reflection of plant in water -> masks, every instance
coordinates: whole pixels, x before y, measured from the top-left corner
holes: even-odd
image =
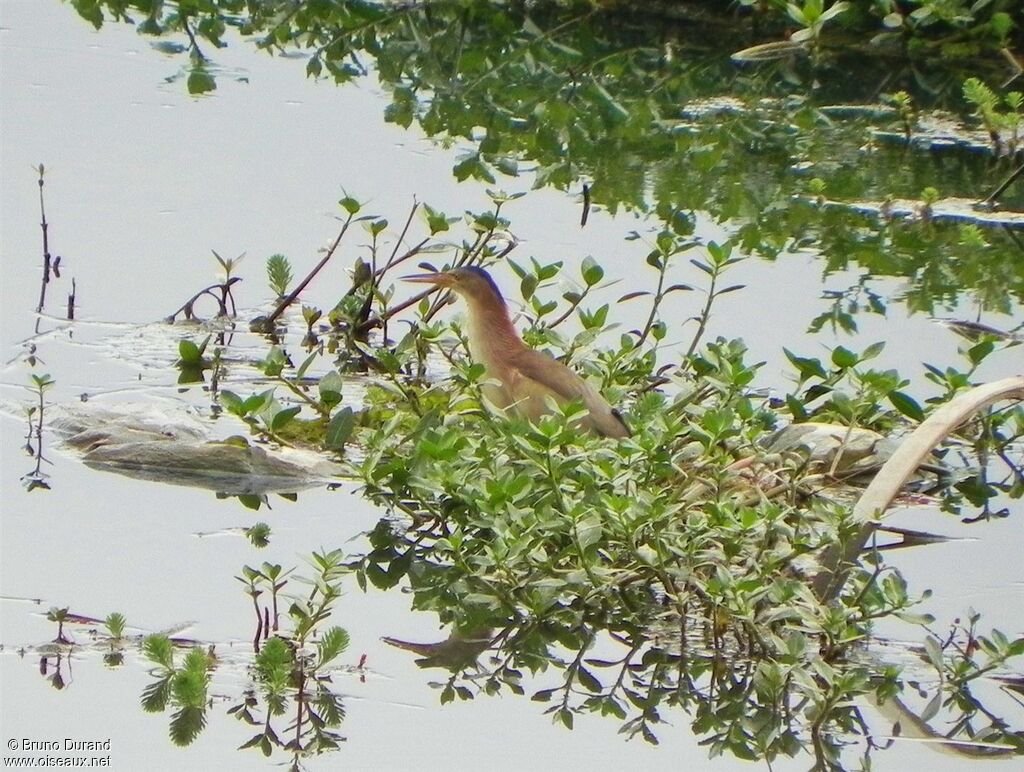
[[[791,35],[791,39],[798,42],[810,42],[814,47],[820,44],[821,34],[825,24],[832,20],[837,18],[850,9],[851,3],[844,0],[834,2],[826,8],[823,0],[803,0],[799,4],[792,2],[787,4],[787,11],[790,18],[802,27]]]
[[[323,628],[339,596],[342,573],[342,552],[336,551],[312,554],[311,562],[317,573],[307,582],[313,587],[305,598],[295,598],[287,611],[293,630],[286,638],[278,634],[278,594],[287,584],[286,577],[292,570],[283,571],[280,565],[264,563],[259,571],[244,566],[243,573],[257,609],[257,632],[254,644],[257,654],[254,665],[254,688],[241,703],[228,711],[249,724],[260,725],[253,712],[258,708],[257,692],[263,697],[266,711],[261,731],[241,747],[259,747],[268,757],[276,746],[293,753],[295,766],[302,756],[337,748],[342,738],[334,729],[344,720],[345,712],[340,696],[333,692],[327,668],[349,645],[348,633],[340,627]],[[286,712],[290,700],[294,704],[295,718],[284,730],[292,735],[288,740],[281,739],[271,726],[271,719]],[[261,583],[271,591],[271,603],[260,616],[258,603],[259,591],[254,587]],[[318,638],[313,646],[308,646],[314,635]],[[261,632],[264,640],[261,648],[260,641]]]
[[[326,626],[340,595],[340,581],[344,570],[341,551],[314,553],[310,561],[315,570],[312,578],[296,580],[311,586],[309,593],[293,597],[284,617],[289,623],[285,632],[278,603],[293,570],[265,562],[258,570],[244,565],[240,579],[254,606],[257,623],[253,644],[255,656],[249,670],[251,685],[227,713],[261,730],[241,747],[258,747],[267,757],[278,747],[291,754],[295,770],[303,757],[333,749],[344,739],[335,731],[346,715],[341,698],[333,689],[329,668],[348,647],[349,637],[344,628]],[[145,688],[141,701],[146,712],[162,712],[172,705],[176,710],[170,724],[171,739],[178,745],[189,745],[206,726],[210,681],[219,664],[213,648],[191,647],[178,665],[174,642],[163,634],[147,636],[142,643],[143,653],[157,668],[154,681]],[[285,727],[274,730],[273,721],[291,711],[293,717]],[[269,594],[269,603],[261,607],[260,603],[265,591]]]
[[[649,212],[666,221],[673,212],[703,212],[739,231],[738,248],[773,258],[793,244],[818,247],[833,262],[856,260],[879,276],[915,277],[914,293],[930,304],[981,286],[1012,287],[1003,297],[1022,297],[1019,247],[1003,234],[994,239],[991,259],[980,266],[947,258],[956,231],[947,227],[928,234],[915,223],[894,256],[885,222],[864,226],[860,215],[805,207],[791,200],[804,186],[801,176],[806,169],[825,181],[836,200],[915,197],[928,186],[969,198],[984,198],[996,184],[975,156],[893,152],[873,145],[870,109],[840,119],[817,108],[820,101],[874,99],[880,81],[893,91],[920,94],[919,113],[927,101],[913,71],[900,72],[884,62],[877,77],[846,78],[846,71],[824,61],[813,92],[780,82],[779,69],[737,70],[727,58],[736,21],[687,36],[687,28],[628,21],[585,7],[507,5],[474,0],[393,5],[346,2],[283,8],[276,0],[242,4],[196,9],[184,18],[164,7],[146,23],[148,33],[180,34],[187,23],[194,38],[207,32],[220,45],[226,25],[240,27],[269,50],[297,48],[309,54],[308,72],[346,82],[372,69],[392,94],[385,118],[404,127],[416,123],[429,135],[466,146],[454,169],[457,178],[493,181],[500,175],[534,174],[535,185],[571,189],[586,181],[588,203],[614,211],[623,208]],[[879,5],[838,13],[850,4],[814,2],[758,4],[753,18],[799,19],[813,37],[825,26],[877,24]],[[934,3],[905,14],[895,6],[885,19],[904,35],[949,36],[951,23]],[[994,4],[965,17],[980,30],[1010,16]],[[925,270],[936,261],[952,280],[940,288],[926,283]],[[354,318],[373,283],[347,298],[340,312]],[[727,92],[737,97],[731,110],[715,110],[713,102]],[[905,133],[910,131],[909,100],[896,104]],[[90,6],[89,20],[99,24],[104,4]],[[931,67],[925,91],[933,95],[937,77]],[[861,57],[854,66],[863,71],[878,64]],[[909,52],[930,57],[930,46],[919,46]],[[951,77],[953,95],[959,99],[960,79]],[[850,97],[860,83],[871,91]]]
[[[259,549],[265,548],[269,543],[271,532],[270,526],[264,522],[259,522],[245,529],[245,536],[249,539],[253,546]]]
[[[1021,688],[1020,677],[1000,676],[1000,672],[1011,659],[1024,656],[1024,637],[1012,641],[996,629],[986,636],[978,633],[977,626],[981,615],[972,610],[967,615],[966,625],[957,619],[946,635],[931,634],[924,640],[924,659],[935,669],[938,679],[934,692],[916,719],[925,725],[943,711],[950,717],[948,737],[962,736],[1001,747],[1002,755],[1024,753],[1024,728],[1014,728],[1011,723],[995,713],[989,700],[981,700],[971,691],[973,685],[987,678],[997,683],[1001,694],[1019,705]],[[918,684],[919,695],[926,698],[929,691]]]
[[[157,679],[143,690],[142,705],[145,711],[153,713],[165,711],[170,706],[176,708],[170,723],[170,737],[176,745],[184,746],[190,744],[199,734],[206,725],[207,698],[211,671],[216,666],[213,654],[197,647],[189,649],[180,665],[175,664],[175,646],[166,635],[150,635],[142,643],[144,655],[157,668],[154,675]]]

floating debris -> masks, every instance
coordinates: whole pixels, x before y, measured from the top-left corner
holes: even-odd
[[[689,119],[697,119],[726,114],[741,114],[749,112],[747,105],[740,99],[730,96],[721,96],[689,101],[683,105],[680,111],[681,117]]]
[[[883,201],[838,201],[798,195],[795,199],[825,208],[856,212],[888,219],[907,219],[929,221],[967,222],[982,226],[999,226],[1014,229],[1024,229],[1024,212],[980,208],[982,203],[975,199],[952,197],[938,200],[930,204],[916,199],[891,199]]]
[[[818,108],[821,113],[833,118],[858,118],[881,119],[892,119],[897,117],[898,113],[892,106],[879,103],[869,104],[843,104],[825,105]]]
[[[978,342],[985,339],[999,340],[1013,344],[1024,342],[1024,333],[1019,332],[1024,325],[1019,326],[1009,331],[1001,330],[979,322],[933,317],[932,321],[973,342]]]
[[[746,48],[731,54],[732,61],[740,63],[772,61],[788,58],[798,55],[806,54],[808,49],[805,44],[788,40],[783,41],[775,41]]]
[[[205,428],[190,411],[171,412],[132,405],[97,407],[87,403],[80,408],[65,411],[50,425],[64,436],[66,445],[78,451],[86,466],[151,481],[214,490],[232,495],[295,492],[317,485],[342,475],[343,467],[314,452],[301,449],[258,445],[238,436],[221,441],[209,439]]]
[[[873,138],[882,141],[909,145],[915,148],[927,150],[957,149],[986,153],[993,153],[998,156],[1014,155],[1019,148],[1016,142],[995,138],[985,129],[968,125],[952,113],[940,111],[918,114],[909,134],[904,130],[876,129],[872,131]]]

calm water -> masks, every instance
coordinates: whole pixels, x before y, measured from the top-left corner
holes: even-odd
[[[105,668],[98,654],[84,649],[63,663],[65,687],[57,690],[40,674],[37,647],[55,635],[44,611],[54,604],[95,618],[120,610],[133,628],[150,632],[189,622],[186,634],[243,663],[252,612],[234,577],[242,565],[266,560],[292,565],[318,547],[366,548],[362,536],[381,516],[347,483],[337,491],[313,490],[256,514],[202,490],[174,488],[88,470],[59,450],[49,452],[52,491],[26,494],[18,480],[32,465],[23,452],[25,423],[17,410],[28,401],[22,343],[39,327],[38,355],[57,384],[48,399],[73,406],[86,393],[92,403],[204,404],[202,392],[178,393],[175,332],[150,327],[214,275],[211,248],[228,257],[247,251],[239,300],[248,308],[267,303],[262,264],[268,254],[283,251],[303,273],[336,232],[334,202],[348,191],[393,222],[403,219],[414,196],[450,213],[487,206],[486,184],[456,181],[451,172],[462,147],[441,147],[415,127],[406,130],[381,119],[390,98],[372,76],[342,87],[306,79],[303,60],[270,57],[236,41],[215,56],[222,70],[215,96],[189,98],[182,82],[164,82],[181,63],[155,50],[130,28],[111,24],[97,34],[67,7],[51,2],[4,0],[0,5],[3,277],[0,340],[4,354],[0,547],[0,738],[109,740],[112,769],[251,769],[272,765],[255,751],[236,750],[253,732],[224,713],[245,681],[241,664],[217,670],[208,727],[189,748],[177,748],[167,739],[167,716],[143,713],[138,697],[151,678],[137,653],[122,668]],[[595,717],[578,720],[572,733],[553,725],[537,704],[508,696],[440,706],[432,683],[445,677],[416,667],[411,654],[384,645],[381,636],[425,642],[443,638],[436,616],[411,611],[409,594],[361,591],[353,583],[339,605],[338,621],[353,637],[342,664],[353,665],[366,654],[366,671],[334,674],[347,708],[342,751],[309,761],[310,768],[405,769],[518,769],[538,762],[560,768],[747,768],[729,757],[710,762],[679,715],[656,748],[615,735],[616,723]],[[861,316],[859,336],[804,335],[809,319],[828,308],[820,293],[857,283],[857,265],[825,275],[817,253],[811,249],[770,262],[748,260],[733,277],[750,288],[724,298],[713,319],[711,334],[745,338],[754,359],[767,361],[762,386],[785,386],[784,345],[818,356],[837,341],[854,348],[885,339],[884,361],[913,379],[911,393],[928,394],[918,362],[952,362],[960,340],[899,302],[885,316]],[[895,560],[908,577],[936,590],[928,609],[945,620],[972,606],[1009,634],[1023,634],[1024,588],[1020,573],[1020,502],[1010,517],[968,530],[924,507],[898,516],[900,525],[973,538],[901,553]],[[623,239],[632,230],[653,227],[640,213],[595,211],[581,231],[579,196],[548,188],[532,192],[508,209],[524,255],[575,262],[591,253],[628,288],[646,248]],[[50,307],[58,317],[72,275],[77,280],[77,323],[36,317],[40,251],[35,163],[46,163],[46,202],[52,252],[62,256],[63,278],[50,286]],[[874,758],[881,769],[965,769],[970,763],[906,741]],[[309,299],[329,306],[336,298],[357,250],[352,240],[312,287]],[[240,535],[195,536],[250,524],[257,518],[273,526],[272,546],[258,554]],[[1021,372],[1021,360],[1010,355],[987,362],[981,380]],[[698,235],[724,239],[726,227],[698,215]],[[878,279],[893,298],[906,289],[902,279]],[[699,282],[699,272],[681,265],[673,281]],[[680,320],[694,313],[691,296],[675,300]],[[642,322],[640,309],[622,308],[624,325]],[[1010,327],[1024,320],[1017,304],[999,326]],[[807,768],[803,758],[775,763],[772,768]],[[973,314],[968,300],[941,315]],[[242,341],[240,352],[260,356],[258,342]],[[529,190],[531,181],[507,180],[509,190]],[[72,626],[70,636],[86,641],[85,629]],[[514,287],[510,271],[498,282]]]

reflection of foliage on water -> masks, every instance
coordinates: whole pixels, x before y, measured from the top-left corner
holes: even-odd
[[[239,749],[257,748],[268,758],[277,750],[290,757],[290,769],[299,770],[302,761],[310,756],[338,749],[345,738],[337,732],[347,712],[332,677],[346,669],[364,675],[365,654],[356,667],[339,667],[336,661],[348,648],[349,636],[344,628],[329,625],[341,594],[341,581],[347,571],[341,550],[314,552],[307,559],[313,571],[304,576],[291,577],[293,570],[265,562],[258,568],[244,566],[238,578],[255,609],[257,623],[251,656],[231,645],[207,644],[181,635],[189,624],[148,635],[129,633],[126,618],[116,611],[101,619],[73,613],[67,608],[51,607],[45,617],[57,626],[54,641],[33,648],[39,657],[39,672],[55,690],[64,690],[73,684],[72,663],[88,653],[101,654],[104,664],[112,670],[125,666],[127,653],[139,652],[149,667],[150,682],[142,690],[140,702],[145,713],[164,713],[170,710],[169,737],[176,746],[190,746],[206,728],[213,706],[226,700],[232,703],[225,713],[258,730]],[[238,688],[235,678],[240,669],[246,674],[245,687]],[[226,676],[224,683],[217,683],[218,675]]]
[[[879,147],[871,135],[874,126],[912,126],[908,108],[824,112],[816,106],[831,100],[877,101],[880,91],[901,88],[932,95],[947,78],[955,101],[960,80],[932,66],[927,77],[889,61],[819,57],[814,67],[777,63],[757,69],[738,69],[727,57],[749,34],[724,25],[673,27],[576,7],[536,6],[470,1],[419,4],[226,2],[210,8],[161,7],[138,24],[144,34],[188,34],[193,69],[202,68],[206,84],[211,66],[199,48],[203,40],[220,47],[227,27],[234,27],[270,51],[300,50],[309,54],[308,73],[345,82],[373,70],[392,93],[385,119],[406,127],[417,123],[428,135],[467,146],[454,168],[456,178],[493,181],[500,175],[533,174],[534,185],[569,189],[588,182],[588,201],[613,211],[623,208],[651,213],[669,224],[682,212],[703,211],[739,230],[741,247],[772,257],[795,247],[817,247],[828,257],[827,271],[857,262],[867,276],[899,276],[913,279],[905,299],[916,312],[952,303],[960,292],[973,291],[980,308],[1005,313],[1012,298],[1024,297],[1019,243],[999,231],[987,235],[985,247],[965,241],[960,229],[923,223],[891,224],[847,212],[820,210],[791,201],[807,191],[812,176],[832,198],[885,200],[889,196],[917,198],[931,186],[942,195],[983,199],[1007,172],[998,168],[986,171],[978,154],[926,152]],[[79,11],[99,25],[105,7],[114,19],[140,3],[83,3]],[[1021,202],[1012,189],[1004,201]],[[970,260],[950,259],[965,252]]]
[[[299,580],[313,587],[304,597],[283,594],[291,571],[267,562],[257,569],[245,566],[239,579],[244,584],[256,611],[257,626],[253,643],[256,654],[248,670],[252,682],[227,713],[260,730],[240,747],[257,748],[268,757],[278,748],[292,755],[292,769],[298,769],[300,760],[310,755],[337,749],[344,739],[337,731],[345,716],[344,703],[333,687],[329,667],[348,648],[349,634],[340,627],[326,627],[340,593],[341,551],[314,553],[310,561],[317,571],[312,578]],[[167,635],[155,634],[142,640],[143,655],[155,666],[154,681],[143,690],[142,705],[147,712],[162,712],[173,706],[169,733],[175,745],[190,745],[206,725],[211,679],[219,665],[216,649],[190,645],[180,665],[177,661],[175,644]],[[278,598],[288,597],[290,601],[286,614],[280,614]],[[275,730],[275,721],[289,714],[292,720]],[[263,593],[270,593],[270,602],[260,605]],[[282,615],[290,625],[281,625]]]

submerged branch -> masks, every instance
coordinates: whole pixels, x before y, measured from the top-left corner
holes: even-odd
[[[843,588],[849,569],[855,564],[862,549],[878,526],[878,520],[883,516],[900,489],[934,449],[960,425],[977,412],[995,402],[1009,399],[1024,400],[1024,376],[1015,376],[977,387],[958,396],[938,409],[911,433],[875,476],[853,509],[852,517],[859,530],[845,545],[835,545],[827,549],[821,560],[822,568],[813,581],[813,588],[817,597],[824,601],[836,598]]]

